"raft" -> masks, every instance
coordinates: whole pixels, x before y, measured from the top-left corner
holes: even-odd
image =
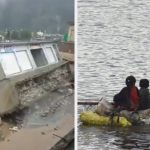
[[[113,126],[111,125],[115,126],[126,127],[132,126],[132,123],[128,121],[125,117],[119,117],[119,121],[118,118],[118,116],[114,116],[111,120],[110,116],[101,116],[94,112],[90,111],[84,111],[86,112],[82,112],[80,115],[80,119],[83,124],[90,125],[105,126]]]

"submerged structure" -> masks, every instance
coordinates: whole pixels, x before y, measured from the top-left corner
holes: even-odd
[[[41,42],[28,42],[6,43],[1,43],[0,46],[0,115],[6,114],[11,112],[15,110],[15,108],[19,106],[22,107],[30,105],[33,101],[38,99],[45,95],[47,92],[52,91],[56,89],[63,84],[67,80],[69,80],[70,76],[70,72],[68,68],[68,63],[62,60],[57,47],[57,41],[43,41]]]

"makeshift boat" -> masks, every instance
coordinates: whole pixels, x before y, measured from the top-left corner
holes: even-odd
[[[111,110],[113,111],[111,104],[111,103],[108,102],[104,100],[102,100],[98,103],[93,103],[92,101],[92,105],[96,105],[96,109],[93,111],[85,111],[80,114],[80,119],[83,124],[90,125],[107,126],[112,126],[129,127],[135,125],[150,125],[150,109],[138,111],[139,112],[135,112],[124,110],[123,110],[118,113],[113,114],[113,116],[111,115],[105,115],[106,112],[111,112]],[[78,104],[85,104],[87,105],[87,103],[80,102],[80,103],[78,101]],[[88,102],[88,106],[90,104],[91,102]]]
[[[128,121],[125,117],[121,117],[115,116],[114,117],[106,116],[98,115],[97,113],[90,111],[84,111],[86,112],[82,112],[80,115],[80,119],[83,124],[90,125],[106,126],[111,126],[111,125],[123,127],[128,127],[132,125],[132,123]]]

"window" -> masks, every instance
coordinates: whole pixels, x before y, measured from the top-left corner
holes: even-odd
[[[16,52],[16,56],[20,67],[22,71],[29,70],[27,69],[32,69],[32,67],[26,52],[24,51],[18,51],[20,52]]]
[[[57,45],[55,44],[53,44],[53,48],[54,48],[58,61],[60,58],[60,56]]]
[[[2,65],[4,71],[6,75],[10,75],[15,73],[19,73],[20,71],[19,67],[16,60],[15,55],[14,53],[0,53],[0,61]]]
[[[32,55],[34,60],[37,67],[44,66],[48,64],[47,60],[42,49],[32,49],[31,52]]]
[[[55,51],[52,51],[54,50],[50,47],[46,47],[48,48],[45,48],[45,53],[47,57],[49,63],[52,64],[59,62],[58,61]]]

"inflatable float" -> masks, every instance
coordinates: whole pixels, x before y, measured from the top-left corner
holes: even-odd
[[[118,116],[114,116],[112,119],[110,116],[106,116],[98,115],[97,113],[90,111],[84,111],[86,112],[82,112],[80,115],[80,119],[83,124],[90,125],[106,126],[111,126],[111,125],[123,127],[127,127],[132,126],[132,123],[128,121],[125,117],[119,117],[119,118],[118,120]]]
[[[87,111],[81,112],[80,116],[80,120],[83,124],[90,125],[107,126],[113,126],[128,127],[136,125],[141,126],[146,125],[150,125],[150,109],[140,110],[136,111],[120,110],[114,109],[114,106],[109,102],[103,99],[101,99],[98,103],[92,102],[92,105],[96,105],[96,106],[93,111]],[[79,103],[82,104],[91,105],[91,102],[88,102],[84,101]]]

